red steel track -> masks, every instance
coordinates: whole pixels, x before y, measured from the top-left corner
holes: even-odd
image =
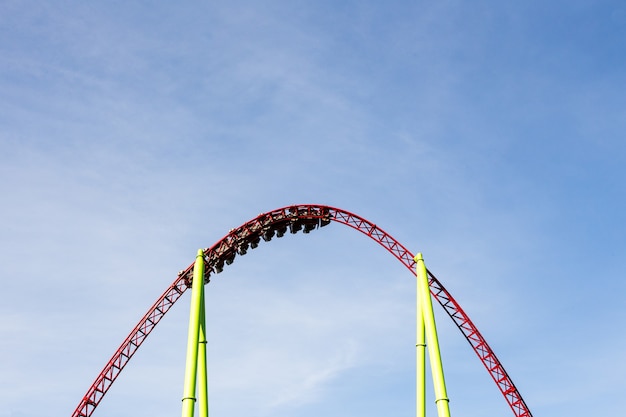
[[[326,225],[333,221],[346,225],[368,236],[386,249],[408,268],[413,276],[415,272],[414,256],[401,244],[391,236],[374,224],[359,216],[341,209],[320,205],[297,205],[277,209],[260,215],[230,232],[211,247],[204,251],[206,266],[204,281],[208,283],[211,275],[222,271],[223,267],[232,263],[237,255],[244,255],[248,249],[257,247],[261,239],[268,241],[275,235],[281,238],[286,232],[295,233],[301,230],[305,233]],[[108,390],[148,335],[190,285],[193,275],[193,262],[180,274],[142,318],[122,343],[95,380],[73,413],[71,417],[90,417]],[[516,417],[533,417],[516,387],[499,360],[477,328],[460,306],[434,275],[428,271],[430,289],[433,297],[438,301],[457,326],[478,356],[498,387]]]

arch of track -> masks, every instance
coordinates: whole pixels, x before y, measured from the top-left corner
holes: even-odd
[[[264,213],[234,229],[204,252],[206,266],[204,280],[205,284],[209,282],[211,275],[222,272],[223,268],[233,262],[236,256],[240,256],[257,247],[261,240],[268,241],[275,237],[281,237],[288,232],[292,234],[300,231],[306,233],[334,222],[341,223],[359,231],[374,240],[386,249],[408,268],[414,277],[415,271],[414,257],[405,247],[375,224],[357,215],[341,209],[323,205],[294,205]],[[180,272],[175,280],[157,300],[121,344],[90,387],[73,413],[71,417],[90,417],[113,383],[152,330],[191,284],[194,263]],[[516,417],[533,417],[522,397],[497,357],[477,328],[452,296],[432,273],[428,271],[429,283],[431,294],[437,300],[459,329],[479,358],[494,381]]]

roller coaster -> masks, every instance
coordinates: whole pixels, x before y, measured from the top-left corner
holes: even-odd
[[[316,229],[325,227],[333,222],[345,225],[360,232],[375,241],[389,252],[415,275],[416,263],[414,255],[399,242],[375,224],[357,215],[341,209],[324,205],[313,205],[308,204],[288,206],[263,213],[240,226],[231,230],[211,247],[203,250],[204,268],[203,276],[204,284],[208,284],[212,276],[221,273],[226,266],[232,264],[237,256],[243,256],[251,249],[257,248],[261,241],[268,242],[275,237],[279,238],[288,233],[294,234],[300,231],[307,234]],[[127,364],[155,327],[174,304],[193,283],[194,262],[185,269],[179,272],[175,280],[156,301],[124,340],[89,388],[74,411],[71,417],[90,417]],[[466,339],[493,380],[516,417],[532,417],[530,410],[502,364],[472,321],[459,304],[433,274],[427,269],[428,285],[431,295],[442,307]]]

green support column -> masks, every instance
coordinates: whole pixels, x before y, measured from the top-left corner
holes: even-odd
[[[194,412],[196,385],[196,380],[198,364],[198,351],[201,316],[204,309],[202,307],[203,302],[204,280],[204,256],[203,251],[199,249],[195,260],[192,287],[191,303],[189,323],[187,352],[185,374],[183,399],[182,400],[182,417],[194,417]]]
[[[199,333],[198,371],[200,378],[198,384],[198,413],[199,417],[208,417],[209,413],[208,408],[208,378],[207,371],[206,348],[207,342],[206,338],[205,311],[204,290],[203,289],[202,294]]]
[[[436,404],[439,417],[450,417],[449,402],[447,395],[442,363],[441,358],[436,327],[434,314],[428,281],[427,272],[423,258],[421,253],[418,253],[414,259],[417,263],[416,268],[416,274],[420,293],[421,309],[423,315],[427,341],[435,394],[436,398]]]
[[[416,331],[416,392],[416,417],[426,417],[426,344],[424,318],[422,310],[422,304],[420,297],[419,280],[416,280],[417,284],[416,317],[417,328]]]

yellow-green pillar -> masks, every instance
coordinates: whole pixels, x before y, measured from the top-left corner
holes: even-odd
[[[422,309],[422,304],[420,297],[419,280],[416,280],[417,284],[416,315],[416,321],[417,325],[416,332],[416,410],[416,417],[426,417],[426,344],[424,319]]]
[[[182,417],[193,417],[196,398],[196,380],[198,365],[198,353],[200,329],[201,317],[204,310],[202,307],[203,302],[204,282],[204,252],[199,248],[195,261],[193,277],[189,324],[184,386],[182,405]]]
[[[418,282],[419,293],[426,334],[427,344],[431,368],[436,399],[436,404],[439,417],[450,417],[449,402],[447,395],[444,375],[439,346],[434,314],[428,281],[427,272],[422,254],[418,253],[414,259],[417,263],[416,268],[416,274]]]
[[[198,384],[198,417],[208,417],[209,413],[208,408],[208,382],[207,367],[206,350],[207,344],[206,335],[204,290],[202,292],[201,313],[200,317],[199,336],[198,369],[200,376]]]

